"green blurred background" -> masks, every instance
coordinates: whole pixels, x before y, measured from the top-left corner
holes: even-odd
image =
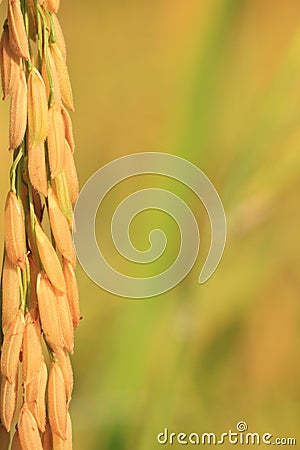
[[[175,289],[154,299],[134,301],[113,296],[95,286],[79,266],[78,272],[83,320],[76,334],[76,353],[73,359],[76,384],[71,409],[74,427],[74,450],[152,450],[159,447],[155,438],[165,427],[174,432],[225,432],[234,428],[239,420],[246,420],[250,431],[298,438],[300,405],[299,377],[300,210],[300,4],[298,0],[156,0],[62,1],[59,15],[68,45],[68,59],[77,109],[73,115],[76,143],[76,159],[81,186],[100,167],[118,157],[136,152],[161,151],[184,157],[202,169],[214,183],[223,201],[228,221],[228,241],[221,265],[208,283],[199,287],[197,281],[210,241],[209,223],[203,208],[192,194],[182,193],[198,219],[202,240],[200,255],[190,275]],[[172,259],[178,240],[176,227],[159,215],[147,213],[137,220],[132,235],[137,247],[146,248],[148,231],[159,223],[167,225],[168,238],[176,243],[160,267]],[[114,262],[114,255],[107,231],[112,205],[141,185],[152,187],[158,180],[135,180],[115,193],[98,219],[98,238]],[[0,105],[0,138],[2,151],[0,185],[2,211],[7,190],[10,159],[8,152],[8,103]],[[1,212],[0,230],[3,237],[3,217]],[[180,195],[181,187],[175,186],[174,192]]]

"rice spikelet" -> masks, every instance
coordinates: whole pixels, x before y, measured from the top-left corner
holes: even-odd
[[[46,339],[49,344],[54,351],[57,346],[63,348],[64,344],[57,307],[56,296],[51,285],[47,279],[44,275],[39,274],[37,280],[37,292],[39,309],[43,332]]]
[[[38,373],[39,373],[43,357],[42,354],[41,329],[39,322],[32,317],[30,313],[27,313],[25,317],[25,326],[23,344],[23,381],[25,386],[29,384]]]
[[[58,76],[59,80],[62,99],[65,105],[72,111],[74,111],[73,95],[69,75],[67,67],[66,62],[57,44],[55,43],[50,46],[52,55]]]
[[[47,367],[45,363],[43,362],[41,366],[41,369],[39,373],[39,383],[37,400],[36,409],[36,420],[39,428],[41,432],[45,432],[46,416],[46,391],[48,375]]]
[[[73,132],[73,128],[71,118],[66,108],[62,105],[61,110],[63,120],[65,129],[65,138],[67,141],[72,152],[73,154],[75,149],[75,144]]]
[[[71,363],[69,355],[66,349],[56,348],[55,353],[56,357],[62,373],[64,379],[66,391],[67,403],[69,404],[71,400],[72,396],[74,380],[73,379],[73,372]]]
[[[79,193],[79,185],[75,163],[74,158],[67,141],[66,142],[66,157],[65,174],[68,186],[69,193],[70,195],[70,199],[73,205],[74,205],[78,197]]]
[[[29,148],[32,148],[44,142],[47,136],[48,130],[48,103],[46,95],[46,91],[44,82],[40,74],[36,68],[33,68],[28,77],[28,140]]]
[[[33,186],[47,198],[47,191],[48,185],[46,166],[45,153],[44,142],[32,148],[28,148],[28,168],[30,180]]]
[[[66,176],[65,171],[55,177],[53,187],[55,191],[57,197],[59,201],[60,207],[67,219],[70,229],[72,229],[73,223],[73,211],[68,184]]]
[[[17,373],[13,384],[9,383],[3,376],[1,379],[0,404],[0,408],[1,422],[7,431],[9,432],[14,418],[16,407],[18,387],[18,378]]]
[[[16,149],[21,143],[23,141],[27,123],[27,86],[25,73],[23,69],[20,69],[19,73],[16,77],[15,89],[11,92],[10,113],[9,140],[10,146],[10,150]]]
[[[78,289],[75,272],[72,266],[68,261],[63,259],[63,269],[66,285],[67,293],[67,297],[69,305],[73,323],[73,327],[76,328],[79,324],[81,317],[80,313]]]
[[[40,257],[42,263],[46,273],[50,281],[57,290],[65,294],[66,290],[65,282],[62,269],[57,255],[50,241],[38,223],[36,223],[35,228],[35,233],[38,250]]]
[[[6,255],[4,262],[2,278],[2,328],[5,334],[6,329],[11,323],[13,319],[16,315],[18,311],[20,302],[20,295],[19,278],[17,268],[11,263],[10,259]]]
[[[53,13],[52,16],[54,32],[55,40],[58,46],[64,60],[66,60],[66,45],[62,29],[59,21],[55,13]]]
[[[29,385],[25,387],[25,401],[28,405],[29,408],[35,419],[39,429],[41,432],[45,432],[46,416],[46,397],[47,375],[48,377],[47,368],[44,360],[41,364],[39,371]]]
[[[48,190],[48,208],[51,227],[55,240],[56,244],[61,255],[69,261],[75,268],[76,262],[76,256],[72,238],[67,220],[60,208],[57,198],[55,194],[50,187]]]
[[[59,295],[56,297],[57,303],[58,314],[60,322],[62,333],[65,348],[72,354],[74,353],[74,331],[73,326],[72,319],[67,298],[65,294],[63,295]]]
[[[25,259],[26,249],[25,238],[24,221],[24,217],[20,202],[19,202],[15,193],[10,191],[7,196],[5,212],[5,236],[6,252],[13,265],[18,266],[22,269],[25,269]]]
[[[58,435],[53,434],[53,439],[54,449],[57,450],[72,450],[72,425],[71,418],[69,413],[67,413],[67,423],[66,440],[61,439]]]
[[[66,439],[67,425],[67,405],[65,385],[62,373],[58,363],[52,362],[51,364],[48,387],[48,407],[49,419],[53,436],[56,434],[64,440]]]
[[[29,57],[28,39],[27,39],[24,21],[21,9],[21,5],[19,0],[8,0],[8,15],[9,35],[10,45],[12,50],[16,55],[23,58],[27,60]]]
[[[9,43],[9,33],[7,25],[3,31],[0,44],[1,68],[1,76],[3,96],[3,100],[6,100],[9,95],[16,89],[16,82],[17,82],[21,67],[21,59],[12,53]]]
[[[24,331],[25,323],[23,314],[19,311],[9,326],[4,337],[2,348],[1,359],[1,372],[2,376],[8,380],[11,384],[14,382],[17,372],[19,357],[21,349]]]
[[[21,411],[18,423],[18,427],[22,450],[43,450],[39,432],[36,422],[32,414],[29,409],[27,404],[24,404]]]
[[[49,109],[49,117],[48,146],[49,160],[51,173],[51,177],[54,178],[64,170],[65,164],[65,146],[64,125],[62,116],[60,110],[55,106],[57,105],[52,105]]]

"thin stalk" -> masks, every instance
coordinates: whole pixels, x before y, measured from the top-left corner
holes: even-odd
[[[43,24],[43,53],[45,61],[46,69],[49,82],[50,91],[48,104],[50,108],[54,101],[54,88],[52,76],[50,68],[49,57],[49,33],[47,21],[42,8],[38,3],[38,14],[39,14]]]
[[[17,195],[18,185],[16,181],[17,177],[17,167],[21,160],[23,155],[23,151],[22,147],[19,147],[11,167],[10,172],[10,186],[12,191]]]
[[[38,0],[35,0],[36,19],[37,21],[37,44],[38,48],[39,64],[40,68],[42,64],[43,50],[43,33],[42,28],[41,19],[40,15],[38,11]]]
[[[50,11],[48,10],[46,10],[47,13],[49,17],[50,23],[50,42],[52,43],[56,43],[55,35],[54,30],[53,16],[52,15]]]
[[[20,308],[23,312],[25,311],[26,303],[26,299],[24,287],[23,283],[24,281],[22,276],[22,272],[20,268],[18,266],[17,268],[18,276],[19,280],[20,296]]]

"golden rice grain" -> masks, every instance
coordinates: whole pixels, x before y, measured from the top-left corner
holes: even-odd
[[[66,289],[64,278],[61,266],[57,255],[50,241],[38,223],[36,223],[35,228],[35,233],[38,250],[42,264],[49,279],[53,286],[60,292],[65,293]]]
[[[10,191],[7,197],[5,211],[5,238],[6,252],[13,265],[18,266],[22,269],[25,269],[25,263],[26,247],[25,240],[24,217],[22,207],[16,195],[13,191]]]
[[[71,264],[67,261],[63,259],[63,270],[65,278],[67,293],[67,297],[69,305],[73,323],[73,327],[76,328],[79,324],[81,318],[80,313],[79,300],[78,289],[75,272]]]
[[[9,43],[9,33],[7,25],[3,31],[0,43],[1,70],[1,76],[3,95],[3,100],[6,100],[9,95],[16,89],[16,83],[18,79],[20,73],[21,65],[21,59],[12,53]]]
[[[29,408],[35,419],[39,429],[41,432],[45,432],[46,416],[46,397],[47,375],[48,377],[47,368],[44,360],[41,364],[39,371],[29,385],[25,386],[25,401],[28,405]]]
[[[16,407],[17,396],[18,386],[18,376],[16,375],[15,379],[13,384],[9,383],[3,376],[1,379],[0,404],[0,410],[1,422],[7,431],[9,432],[14,418]]]
[[[39,428],[41,432],[45,432],[46,416],[46,391],[48,375],[47,368],[46,364],[43,362],[41,366],[41,369],[39,375],[39,384],[37,400],[36,409],[36,420]]]
[[[67,298],[65,294],[63,295],[57,295],[56,299],[57,303],[58,314],[60,322],[63,338],[65,348],[72,354],[74,353],[74,332],[71,315]]]
[[[9,326],[4,337],[2,348],[1,359],[1,372],[2,376],[8,380],[11,385],[14,381],[16,376],[23,337],[25,324],[24,317],[22,312],[18,312],[17,314]]]
[[[72,111],[74,111],[74,106],[72,90],[68,71],[67,67],[66,62],[57,44],[55,43],[50,46],[52,55],[57,72],[59,80],[62,99],[65,105]]]
[[[59,201],[60,207],[67,219],[71,230],[73,226],[73,210],[70,195],[70,193],[65,172],[63,172],[56,176],[54,180],[54,184],[53,186],[56,194]]]
[[[67,220],[60,208],[57,197],[50,187],[48,190],[48,208],[51,227],[58,249],[62,256],[68,260],[75,268],[76,262],[76,256],[72,238]]]
[[[39,432],[36,422],[34,418],[27,405],[28,404],[24,404],[21,411],[18,423],[18,427],[22,450],[43,450]]]
[[[25,326],[23,344],[23,379],[24,385],[28,385],[39,372],[41,367],[42,359],[42,352],[41,329],[39,321],[34,319],[28,311],[25,317]]]
[[[36,68],[33,68],[28,77],[28,140],[29,148],[32,148],[44,142],[47,136],[48,130],[48,104],[44,82],[39,72]]]
[[[67,424],[67,405],[65,385],[62,373],[58,363],[52,362],[51,364],[48,387],[48,407],[49,419],[53,435],[57,435],[63,439],[66,440]]]
[[[56,106],[57,105],[52,105],[49,109],[49,119],[48,144],[49,164],[50,162],[51,177],[54,178],[64,170],[65,164],[65,146],[64,125],[62,115],[60,111]]]
[[[27,122],[27,86],[25,73],[23,69],[21,69],[16,77],[16,88],[11,92],[10,111],[9,141],[10,146],[10,150],[14,150],[20,145],[23,140],[26,128]]]
[[[68,412],[67,417],[67,423],[66,440],[60,439],[62,438],[57,435],[53,434],[53,446],[55,450],[72,450],[72,424],[70,415]]]
[[[75,147],[74,137],[73,132],[73,128],[71,118],[66,108],[62,105],[61,110],[62,115],[65,129],[65,138],[67,141],[69,145],[72,152],[73,153],[74,153]]]
[[[6,430],[3,425],[0,424],[0,450],[7,450],[9,449],[10,437],[10,433],[6,431]],[[13,446],[12,449],[13,450]],[[16,448],[15,450],[17,450]]]
[[[12,50],[16,55],[28,60],[29,56],[28,39],[27,39],[24,21],[21,9],[21,5],[19,0],[8,0],[8,17],[9,35],[10,45]]]
[[[54,351],[56,347],[63,347],[64,343],[58,314],[56,296],[52,287],[47,278],[43,275],[39,274],[37,280],[37,292],[39,309],[43,332],[46,339],[49,344]]]
[[[2,328],[4,333],[16,315],[18,311],[20,303],[20,293],[19,278],[17,268],[11,263],[10,259],[6,255],[4,262],[2,277]]]
[[[54,32],[55,40],[64,59],[66,59],[66,45],[64,37],[60,23],[56,15],[53,12],[52,17]]]
[[[65,173],[67,181],[71,201],[74,206],[79,194],[79,185],[76,168],[74,158],[67,141],[66,142],[66,158]]]
[[[74,382],[73,379],[73,372],[71,362],[69,356],[69,355],[66,349],[56,348],[55,353],[55,354],[63,376],[65,384],[67,401],[68,405],[70,402],[72,397],[73,387]]]
[[[46,197],[47,195],[47,190],[48,184],[46,166],[45,153],[44,142],[32,148],[28,148],[28,168],[30,180],[35,189],[42,193]]]

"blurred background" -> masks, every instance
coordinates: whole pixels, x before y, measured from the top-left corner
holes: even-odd
[[[299,384],[300,304],[300,202],[300,4],[298,0],[182,0],[62,1],[59,16],[68,46],[68,60],[77,110],[72,116],[76,140],[76,159],[81,187],[98,168],[116,158],[136,152],[153,151],[165,152],[184,157],[202,169],[215,185],[224,204],[228,222],[228,238],[224,256],[217,271],[205,285],[196,284],[210,243],[209,223],[204,209],[196,198],[179,186],[173,186],[177,196],[181,193],[197,217],[202,239],[199,257],[189,276],[175,289],[154,299],[130,300],[111,295],[92,283],[79,265],[77,270],[83,319],[76,333],[76,352],[73,358],[76,385],[71,410],[74,423],[74,450],[152,450],[159,447],[155,437],[166,428],[171,432],[226,432],[242,419],[248,423],[249,431],[299,438],[300,394]],[[149,230],[163,224],[170,242],[167,257],[153,271],[173,261],[178,245],[178,229],[159,213],[148,213],[136,219],[131,238],[139,248],[146,249]],[[120,263],[109,240],[110,213],[126,194],[159,180],[132,180],[112,193],[97,221],[98,241],[112,262]],[[1,103],[0,233],[3,237],[3,213],[10,163],[8,148],[8,103]]]

